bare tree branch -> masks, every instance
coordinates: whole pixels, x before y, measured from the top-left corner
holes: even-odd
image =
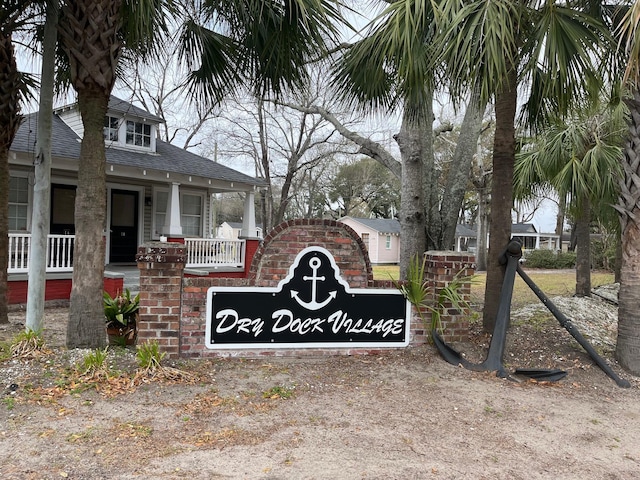
[[[321,115],[326,120],[332,124],[341,135],[359,146],[360,148],[358,153],[368,156],[379,162],[391,171],[397,178],[401,178],[402,174],[402,164],[378,143],[371,140],[355,132],[348,129],[332,114],[322,107],[316,106],[302,106],[289,103],[279,103],[282,105],[299,111],[304,113]]]

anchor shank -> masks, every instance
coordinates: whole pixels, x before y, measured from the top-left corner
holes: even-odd
[[[506,376],[502,362],[503,355],[506,342],[506,335],[510,317],[510,309],[516,272],[521,254],[521,248],[519,243],[515,242],[511,242],[507,250],[506,255],[507,264],[500,297],[500,301],[493,333],[487,357],[482,365],[489,371],[498,371],[499,376]],[[516,243],[517,247],[513,244]]]

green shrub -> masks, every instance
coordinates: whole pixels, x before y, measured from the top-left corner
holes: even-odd
[[[525,265],[530,268],[558,269],[575,268],[576,256],[575,252],[558,252],[551,250],[541,249],[539,250],[533,250],[525,253]]]

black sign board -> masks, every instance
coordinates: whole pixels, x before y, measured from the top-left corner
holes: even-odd
[[[206,346],[212,349],[271,348],[399,347],[408,345],[411,305],[397,289],[351,289],[340,276],[340,272],[331,253],[322,247],[309,247],[299,253],[285,278],[275,288],[257,287],[212,287],[208,290],[207,303]]]

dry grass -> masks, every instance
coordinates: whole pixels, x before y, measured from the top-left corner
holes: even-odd
[[[575,292],[575,270],[561,270],[555,271],[549,270],[539,271],[532,269],[526,272],[534,282],[547,296],[572,296]],[[520,277],[516,276],[512,305],[516,307],[538,302],[537,298]],[[471,300],[473,304],[482,304],[484,297],[486,273],[482,272],[475,275],[472,287]],[[390,278],[397,279],[399,272],[399,266],[373,266],[374,279],[386,280]],[[591,275],[592,287],[613,283],[614,279],[613,273],[598,271],[593,271]]]
[[[558,296],[572,296],[575,292],[575,271],[571,270],[545,271],[528,270],[526,273],[541,290],[549,297]],[[512,306],[517,307],[537,302],[539,301],[535,295],[519,276],[516,276],[512,301]],[[472,288],[471,299],[473,303],[482,304],[484,297],[486,272],[476,274]],[[592,271],[591,276],[592,287],[613,283],[615,278],[612,272]]]

